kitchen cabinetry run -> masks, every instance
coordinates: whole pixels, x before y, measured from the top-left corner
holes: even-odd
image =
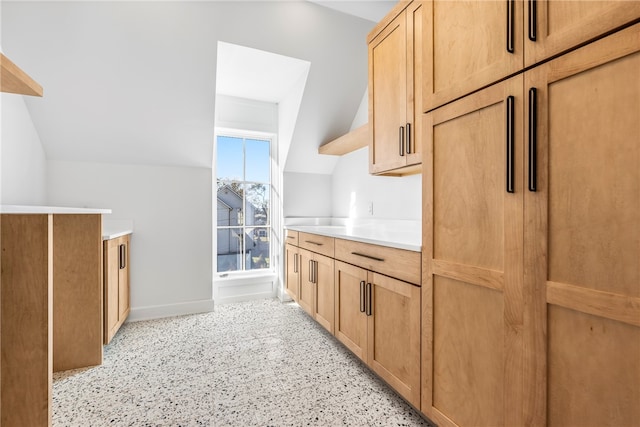
[[[129,280],[130,276],[129,267],[129,263],[130,235],[126,235],[104,241],[104,343],[108,344],[124,322],[129,314],[130,310],[130,287]]]
[[[414,406],[419,407],[420,401],[420,287],[336,260],[335,277],[336,289],[335,308],[335,336],[340,341]]]
[[[421,172],[420,164],[422,160],[421,126],[419,118],[422,111],[422,2],[406,3],[402,2],[368,35],[369,69],[369,122],[370,140],[369,151],[370,161],[369,172],[373,174],[402,175]]]
[[[420,281],[421,253],[417,252],[308,233],[287,231],[295,234],[299,247],[287,244],[287,260],[287,281],[300,281],[297,301],[313,318],[331,333],[416,408],[420,406],[420,338],[421,301]],[[295,284],[287,283],[286,289],[295,288]]]
[[[429,112],[424,117],[425,165],[430,172],[423,174],[423,372],[422,411],[441,426],[494,425],[635,425],[640,417],[640,364],[640,278],[637,267],[640,256],[640,153],[638,112],[640,108],[640,24],[636,24],[518,75]]]
[[[429,0],[423,2],[424,32],[430,36],[424,40],[424,61],[431,66],[424,66],[423,111],[431,110],[518,72],[525,67],[531,66],[602,36],[640,18],[640,1],[563,1],[531,0],[485,1],[481,0],[461,1]]]

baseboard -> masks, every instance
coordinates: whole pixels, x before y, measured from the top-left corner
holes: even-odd
[[[210,312],[214,311],[214,300],[198,300],[200,301],[195,301],[173,304],[132,308],[126,322],[133,322],[147,320],[184,315]]]
[[[216,300],[216,304],[221,304],[241,302],[253,300],[274,298],[276,296],[275,292],[269,291],[271,292],[267,292],[244,294],[239,294],[231,296],[225,297],[218,297]]]

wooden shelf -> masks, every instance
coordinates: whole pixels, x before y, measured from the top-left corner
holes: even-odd
[[[336,139],[322,145],[318,149],[318,154],[333,155],[343,155],[369,145],[369,129],[368,124],[366,124]]]
[[[0,79],[0,91],[3,92],[42,97],[43,95],[43,88],[34,80],[4,55],[0,53],[0,66],[1,70]]]

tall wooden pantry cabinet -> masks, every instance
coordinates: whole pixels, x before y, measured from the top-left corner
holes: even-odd
[[[432,61],[424,77],[423,173],[422,411],[440,426],[512,425],[587,426],[635,426],[640,424],[640,286],[640,22],[640,2],[537,2],[467,2],[470,8],[507,12],[521,28],[512,35],[519,68],[486,74],[474,59],[489,61],[491,49],[467,55],[457,51],[471,45],[464,42],[474,30],[490,44],[509,31],[503,22],[484,20],[461,37],[445,30],[453,28],[450,13],[464,2],[426,2],[424,27],[435,36],[425,49],[425,62]],[[537,31],[537,41],[529,40],[531,24]],[[464,57],[472,64],[463,71],[465,63],[451,60]],[[437,55],[445,46],[452,48],[449,56]],[[448,69],[465,74],[455,78],[448,75]],[[537,22],[528,19],[537,7]]]

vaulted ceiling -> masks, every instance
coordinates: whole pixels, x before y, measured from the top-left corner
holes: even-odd
[[[60,160],[211,167],[215,109],[217,42],[222,41],[308,61],[311,65],[291,144],[313,153],[320,144],[347,132],[367,85],[367,61],[366,36],[376,22],[337,11],[340,7],[326,7],[307,1],[175,1],[106,2],[54,1],[40,2],[2,1],[0,43],[5,54],[24,69],[44,87],[44,98],[24,98],[48,158]],[[302,156],[300,163],[286,168],[319,173],[329,173],[333,163]],[[386,1],[386,10],[395,3]]]

